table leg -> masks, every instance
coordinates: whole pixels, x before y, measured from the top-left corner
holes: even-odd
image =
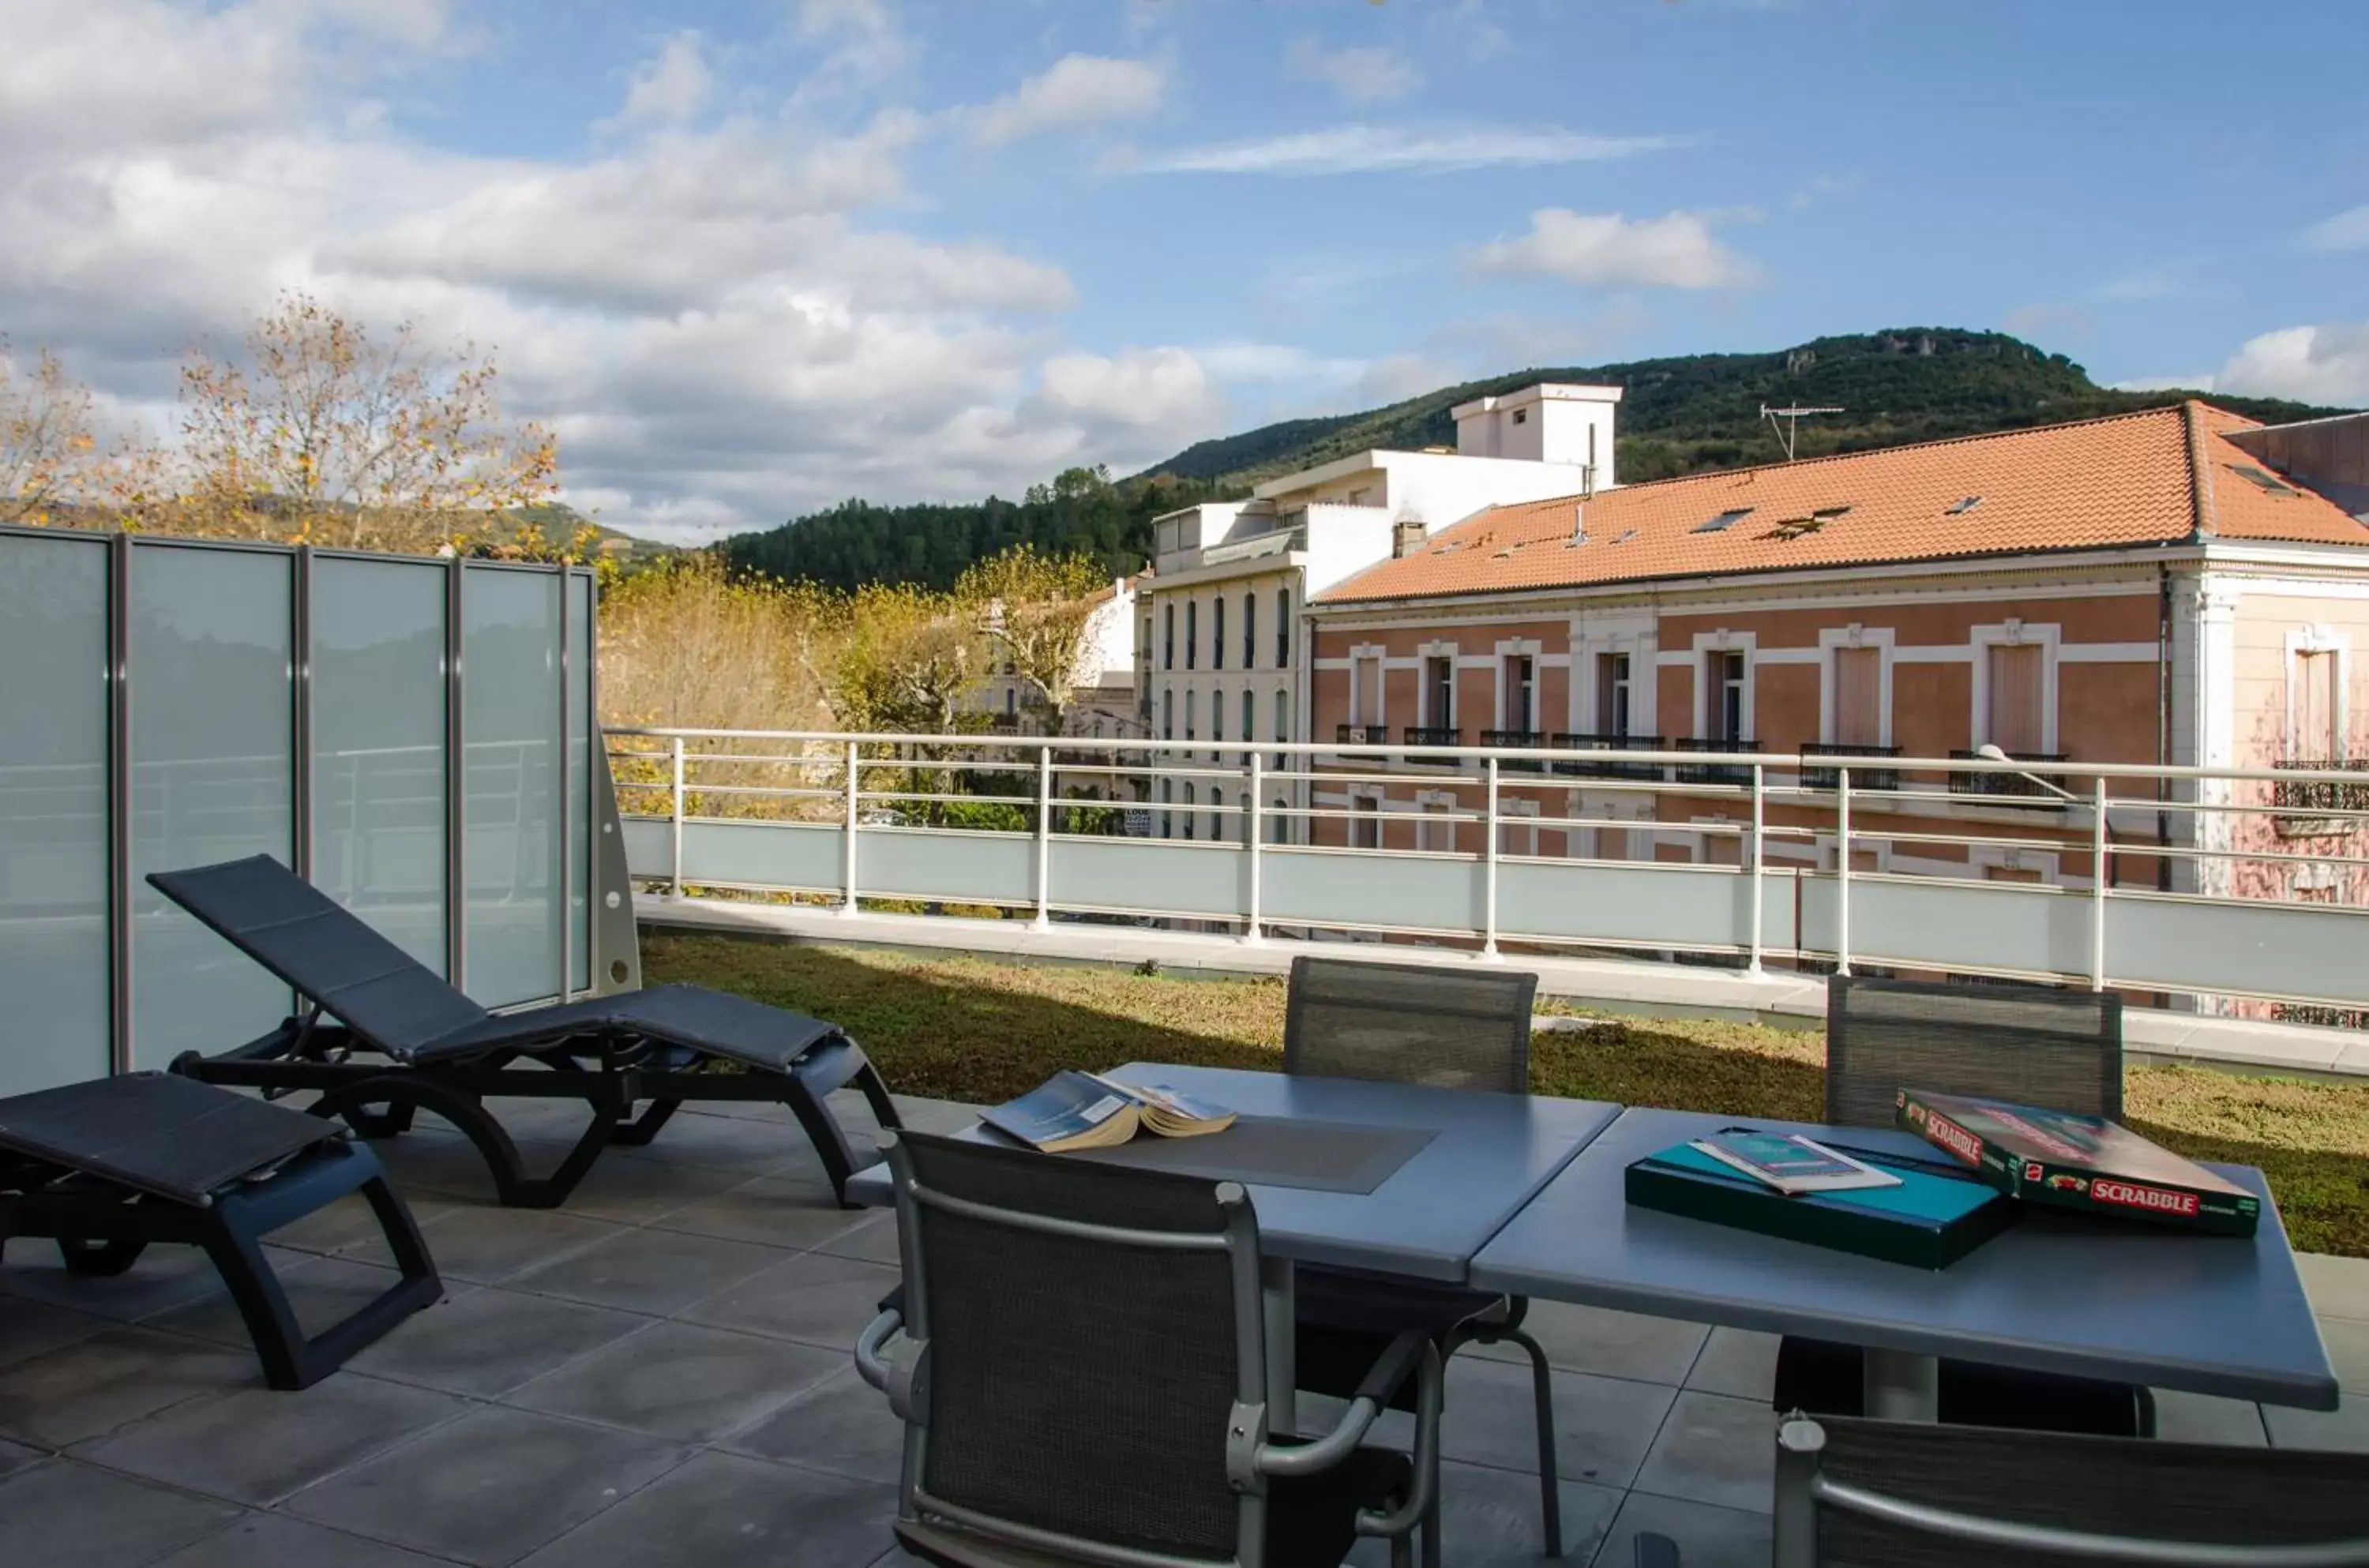
[[[1262,1299],[1265,1310],[1265,1363],[1267,1373],[1267,1420],[1271,1434],[1297,1436],[1296,1389],[1296,1294],[1294,1266],[1290,1261],[1268,1255],[1261,1259]]]
[[[1933,1356],[1868,1347],[1863,1356],[1864,1412],[1869,1418],[1930,1423],[1938,1421],[1939,1359]]]

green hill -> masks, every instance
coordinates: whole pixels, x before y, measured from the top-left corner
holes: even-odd
[[[1598,365],[1533,368],[1445,388],[1383,407],[1329,418],[1290,420],[1194,445],[1141,474],[1112,484],[1099,471],[1073,470],[1019,500],[884,508],[856,500],[720,546],[738,567],[845,586],[885,578],[946,586],[970,560],[1017,543],[1093,554],[1116,572],[1139,568],[1149,551],[1150,518],[1179,506],[1242,495],[1258,481],[1370,449],[1453,445],[1453,406],[1545,381],[1613,383],[1626,389],[1619,418],[1618,474],[1624,484],[1777,460],[1782,451],[1759,412],[1763,405],[1839,406],[1845,412],[1802,421],[1797,455],[1809,456],[2033,426],[2164,405],[2192,393],[2118,391],[2096,385],[2077,363],[2001,333],[1906,327],[1874,334],[1827,338],[1774,352],[1680,356]],[[2214,396],[2215,404],[2274,423],[2337,411],[2278,400]]]

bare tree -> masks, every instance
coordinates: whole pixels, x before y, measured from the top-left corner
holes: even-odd
[[[0,338],[0,522],[48,523],[58,506],[90,500],[88,481],[98,456],[92,416],[93,397],[88,388],[72,380],[54,353],[42,349],[28,372],[19,368]]]
[[[1109,584],[1099,564],[1084,555],[1050,556],[1024,544],[971,566],[956,584],[955,594],[976,626],[1017,677],[1037,689],[1047,710],[1047,732],[1059,733],[1062,717],[1077,688],[1100,677],[1098,651],[1087,635],[1102,592]]]

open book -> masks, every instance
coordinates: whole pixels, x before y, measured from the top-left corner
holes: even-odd
[[[1800,1135],[1767,1133],[1732,1127],[1694,1141],[1691,1148],[1787,1196],[1901,1185],[1901,1177],[1880,1170]]]
[[[1097,1074],[1065,1070],[1028,1093],[982,1113],[986,1125],[1047,1153],[1111,1147],[1127,1142],[1140,1128],[1165,1137],[1188,1137],[1218,1132],[1233,1124],[1235,1112],[1206,1104],[1164,1085],[1127,1085]]]

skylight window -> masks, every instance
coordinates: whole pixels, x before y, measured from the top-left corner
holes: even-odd
[[[1970,495],[1961,499],[1945,509],[1945,516],[1962,516],[1973,510],[1982,503],[1985,498],[1980,495]]]
[[[1610,542],[1616,544],[1625,543],[1637,537],[1639,531],[1633,527],[1623,531]]]
[[[1690,532],[1698,533],[1724,532],[1735,523],[1752,513],[1755,508],[1745,507],[1725,510],[1695,527]]]
[[[2274,497],[2295,497],[2300,495],[2300,491],[2267,471],[2255,465],[2233,465],[2234,472]]]

